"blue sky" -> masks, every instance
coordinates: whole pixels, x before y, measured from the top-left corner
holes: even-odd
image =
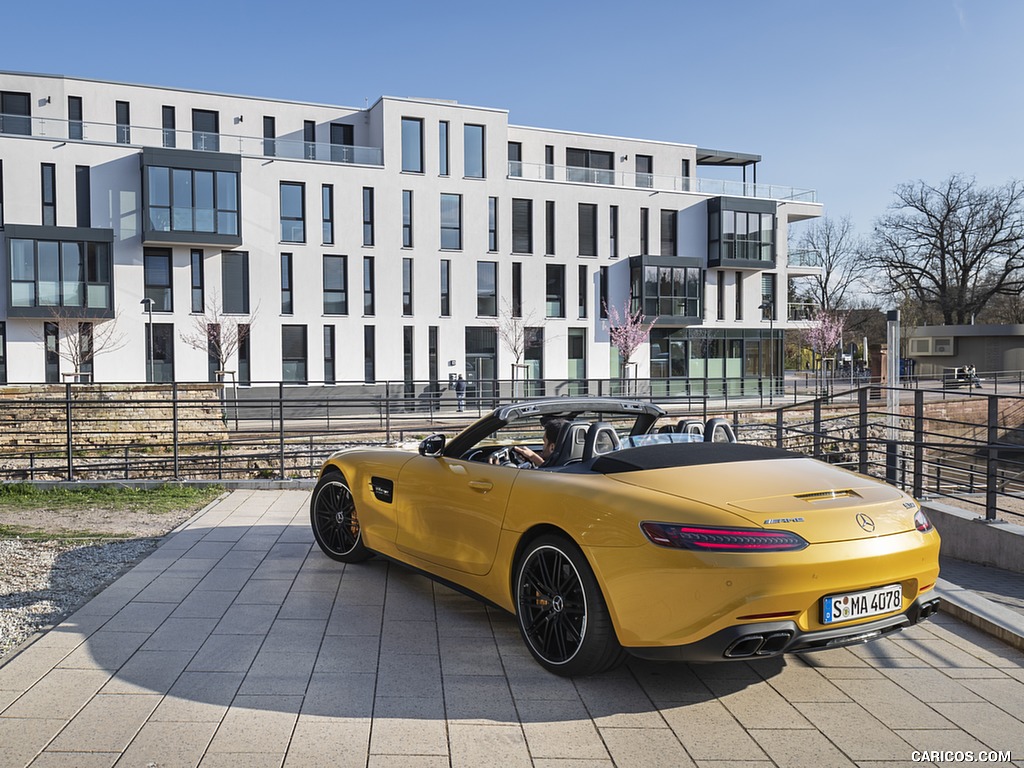
[[[371,103],[380,95],[436,97],[509,110],[511,123],[680,142],[763,155],[757,180],[816,190],[829,216],[850,215],[862,235],[885,210],[898,183],[921,179],[936,184],[955,171],[974,175],[983,185],[1000,185],[1024,174],[1024,81],[1019,51],[1024,5],[1020,0],[716,0],[622,0],[486,2],[347,2],[312,0],[292,4],[247,0],[179,0],[166,4],[121,0],[51,0],[45,3],[20,3],[4,11],[5,41],[0,53],[0,68],[353,106]]]

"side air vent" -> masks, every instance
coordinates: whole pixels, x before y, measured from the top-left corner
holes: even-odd
[[[858,497],[860,496],[851,489],[844,489],[840,490],[832,490],[798,494],[794,497],[801,500],[811,502],[839,499],[843,498]]]

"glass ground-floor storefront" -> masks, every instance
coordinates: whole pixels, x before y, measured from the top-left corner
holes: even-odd
[[[772,380],[778,386],[782,379],[783,361],[783,332],[779,329],[711,329],[703,327],[655,327],[650,334],[650,371],[652,395],[753,395],[771,390]]]

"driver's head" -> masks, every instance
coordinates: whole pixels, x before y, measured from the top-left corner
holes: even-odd
[[[566,419],[558,418],[554,418],[544,422],[543,444],[541,454],[545,459],[549,457],[554,449],[563,424],[567,423]]]

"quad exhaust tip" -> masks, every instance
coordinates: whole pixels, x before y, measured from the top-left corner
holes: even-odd
[[[773,633],[744,635],[732,643],[723,654],[728,658],[744,658],[756,656],[771,656],[782,652],[793,636],[793,631],[786,630]]]

